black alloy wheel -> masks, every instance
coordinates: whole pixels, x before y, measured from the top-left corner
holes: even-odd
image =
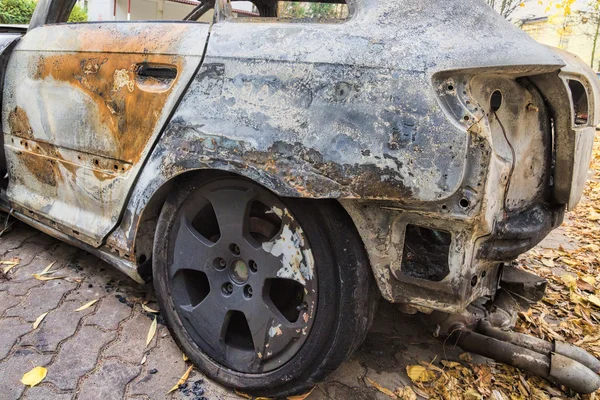
[[[170,196],[162,211],[155,240],[154,273],[157,295],[170,330],[183,351],[208,375],[224,384],[251,392],[271,395],[292,394],[308,389],[312,380],[319,379],[342,362],[362,340],[371,322],[377,296],[361,244],[344,253],[350,263],[356,253],[356,266],[348,269],[347,290],[342,290],[337,263],[329,245],[329,236],[320,225],[326,226],[319,211],[300,205],[301,200],[283,200],[257,184],[241,178],[227,178],[188,184]],[[349,337],[340,339],[330,335],[339,328]],[[354,308],[358,304],[346,318],[338,313],[347,307]],[[331,216],[344,211],[338,205],[335,212]],[[351,221],[344,212],[346,222]]]

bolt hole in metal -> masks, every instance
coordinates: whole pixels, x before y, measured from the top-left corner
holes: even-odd
[[[474,287],[477,285],[478,281],[478,277],[475,275],[474,275],[471,280],[471,286]]]
[[[227,180],[222,186],[208,184],[186,200],[179,213],[180,223],[172,233],[174,240],[169,263],[173,301],[183,325],[194,341],[206,354],[223,365],[240,372],[251,373],[270,371],[282,366],[298,352],[308,337],[312,323],[312,310],[317,306],[317,277],[313,275],[309,279],[298,269],[284,263],[280,248],[284,248],[302,259],[303,269],[307,266],[306,252],[310,251],[309,243],[297,221],[277,197],[256,185],[242,181],[240,189],[236,187],[237,180]]]
[[[503,97],[502,93],[498,90],[497,90],[492,93],[492,94],[490,98],[490,108],[493,112],[497,112],[501,107],[503,102]]]
[[[459,205],[463,208],[468,208],[470,205],[470,203],[468,199],[464,198],[459,201]]]

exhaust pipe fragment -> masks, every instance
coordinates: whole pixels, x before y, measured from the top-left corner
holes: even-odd
[[[584,350],[572,345],[556,341],[552,343],[530,336],[519,333],[503,331],[495,328],[487,320],[483,320],[476,326],[476,333],[463,328],[453,333],[458,345],[463,349],[527,371],[531,373],[569,388],[579,393],[592,393],[600,388],[600,361]]]

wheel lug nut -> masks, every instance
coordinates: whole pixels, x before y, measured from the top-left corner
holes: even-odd
[[[227,283],[223,285],[222,289],[225,294],[230,295],[233,291],[233,285],[231,283]]]
[[[214,268],[218,270],[222,270],[226,267],[227,263],[223,258],[218,258],[214,260],[213,264]]]
[[[257,272],[257,265],[255,261],[251,260],[250,259],[249,264],[250,270],[255,273]]]
[[[241,249],[240,251],[240,247],[236,244],[234,243],[230,245],[230,251],[235,255],[240,255]]]
[[[253,294],[253,290],[251,286],[249,285],[248,285],[244,287],[244,294],[246,298],[251,298]]]

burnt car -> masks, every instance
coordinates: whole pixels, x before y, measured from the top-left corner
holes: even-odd
[[[321,0],[339,10],[332,18],[286,18],[275,0],[254,0],[255,13],[235,12],[235,1],[199,1],[184,21],[153,21],[65,23],[76,0],[40,0],[28,30],[8,29],[2,33],[2,114],[3,138],[1,206],[13,216],[53,236],[93,253],[140,283],[153,279],[162,314],[178,344],[200,370],[219,383],[257,395],[278,397],[304,393],[347,359],[365,338],[380,298],[403,305],[406,311],[427,313],[437,322],[439,334],[453,337],[462,347],[530,371],[584,393],[599,388],[600,362],[582,350],[564,343],[551,343],[510,332],[516,311],[542,298],[546,282],[513,267],[511,261],[541,241],[580,200],[588,169],[596,124],[600,123],[599,84],[594,72],[575,56],[536,43],[479,0]],[[208,13],[214,13],[211,24],[197,21]]]

